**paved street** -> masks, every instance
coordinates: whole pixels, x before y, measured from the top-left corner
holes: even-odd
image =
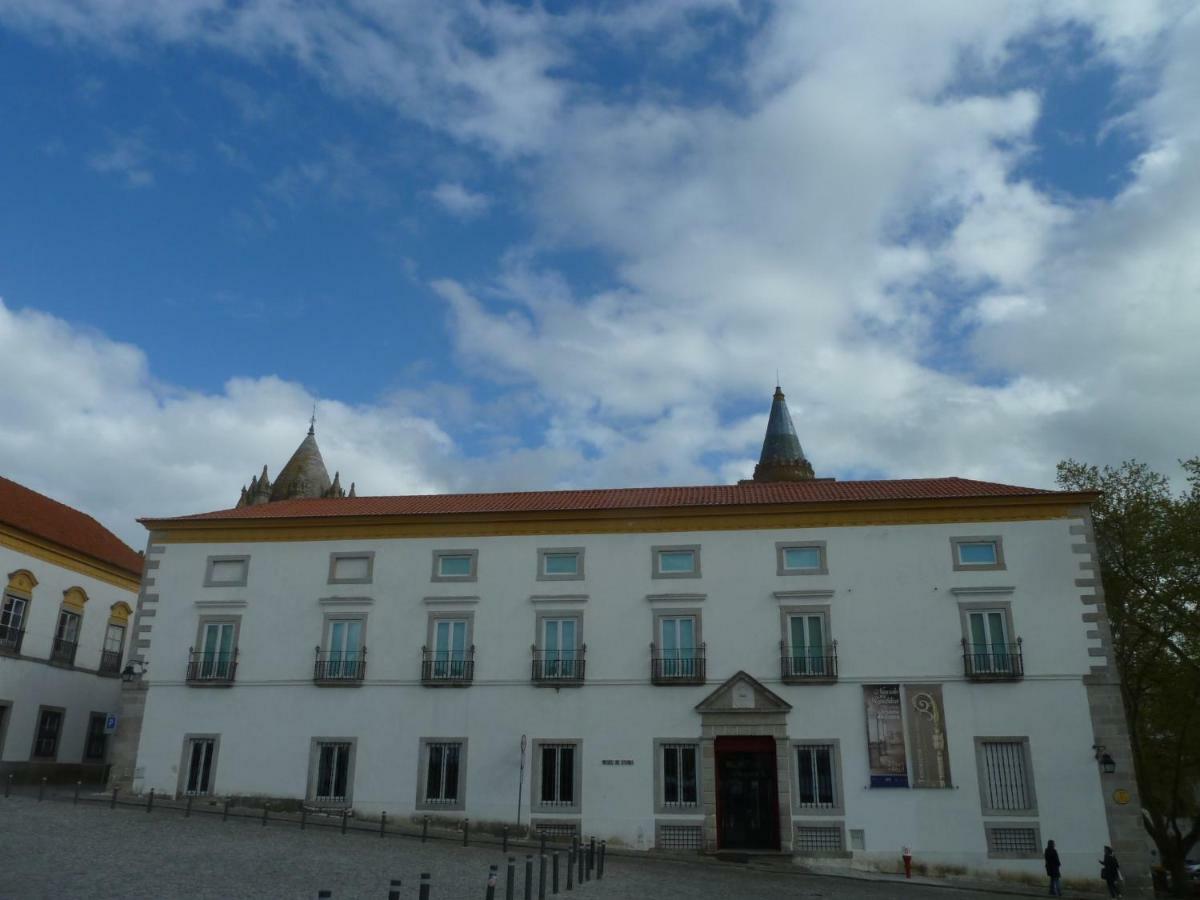
[[[185,820],[179,812],[165,809],[148,814],[134,808],[111,811],[105,806],[15,797],[0,801],[0,897],[106,900],[113,898],[316,898],[318,889],[331,889],[334,900],[387,897],[389,878],[403,879],[402,900],[416,899],[419,872],[433,874],[432,900],[472,900],[483,897],[489,864],[502,866],[497,898],[503,898],[504,859],[498,847],[472,847],[359,834],[340,835],[336,830],[276,824],[263,827],[254,821],[195,815]],[[895,900],[978,900],[997,895],[941,888],[759,871],[732,866],[609,856],[604,881],[591,881],[571,894],[581,900],[685,900],[777,900],[781,898],[891,898]],[[522,870],[524,850],[518,850],[518,871]],[[522,897],[520,873],[516,896]]]

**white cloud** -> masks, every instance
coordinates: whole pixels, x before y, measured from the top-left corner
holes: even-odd
[[[490,198],[484,193],[474,192],[457,182],[442,182],[431,192],[434,199],[451,214],[463,218],[473,218],[486,212],[490,204]]]
[[[151,151],[143,137],[137,134],[111,135],[108,148],[96,152],[88,157],[88,165],[95,171],[105,174],[116,174],[124,177],[127,185],[134,188],[148,187],[154,184],[155,176],[149,165]]]

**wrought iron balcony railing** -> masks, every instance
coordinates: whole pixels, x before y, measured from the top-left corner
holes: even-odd
[[[651,660],[651,679],[653,684],[704,684],[706,679],[705,648],[703,642],[699,647],[666,649],[657,647],[653,642],[650,646]]]
[[[24,635],[23,629],[7,625],[0,625],[0,651],[16,654],[20,653]]]
[[[190,647],[186,679],[189,684],[202,685],[231,685],[235,678],[239,651],[236,647],[232,651],[222,652],[196,652]]]
[[[1023,664],[1022,639],[1018,638],[1016,643],[1000,644],[975,644],[962,640],[964,666],[965,675],[969,680],[984,681],[994,681],[1017,680],[1023,678],[1024,673]]]
[[[475,649],[473,645],[467,649],[462,651],[442,650],[430,650],[426,647],[422,647],[422,665],[421,680],[427,686],[464,686],[473,682]]]
[[[585,676],[585,662],[586,644],[577,649],[563,650],[549,650],[532,646],[532,681],[538,685],[570,686],[583,684]]]
[[[52,662],[60,663],[73,666],[78,646],[77,642],[54,637],[52,645],[50,658]]]
[[[364,681],[366,670],[366,647],[356,651],[322,651],[317,647],[315,653],[313,680],[317,685],[357,685]]]
[[[121,651],[102,650],[99,665],[99,672],[102,674],[114,674],[119,675],[121,671]]]
[[[781,640],[781,676],[784,683],[826,683],[835,682],[838,676],[837,659],[837,642],[835,641],[828,647],[814,648],[790,647]]]

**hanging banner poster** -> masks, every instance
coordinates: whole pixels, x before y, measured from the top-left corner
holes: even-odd
[[[907,766],[903,729],[900,686],[896,684],[872,685],[867,683],[863,688],[866,713],[870,783],[871,787],[908,787]]]
[[[946,788],[951,786],[951,780],[945,722],[945,716],[941,685],[904,685],[904,696],[907,709],[908,739],[913,761],[913,788]]]

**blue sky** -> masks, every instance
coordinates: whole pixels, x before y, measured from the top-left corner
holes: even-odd
[[[1200,187],[1195,153],[1199,16],[1192,4],[916,4],[902,14],[872,6],[690,0],[637,3],[288,4],[179,0],[115,6],[95,0],[0,0],[0,344],[8,385],[0,395],[0,472],[97,514],[132,542],[140,539],[132,517],[226,506],[264,461],[276,472],[301,437],[313,401],[327,461],[366,493],[730,481],[748,474],[758,450],[777,368],[817,472],[844,478],[956,474],[1048,486],[1061,457],[1111,463],[1135,454],[1165,468],[1196,452],[1200,428],[1177,410],[1190,405],[1200,324]]]

